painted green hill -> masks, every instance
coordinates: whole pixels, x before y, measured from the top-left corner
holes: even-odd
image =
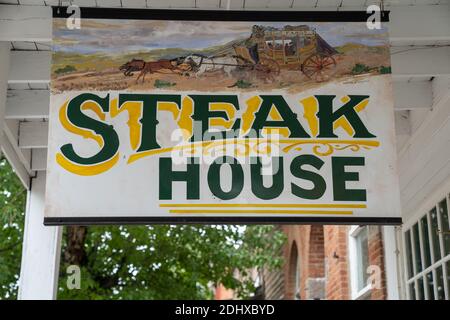
[[[343,45],[335,47],[335,48],[339,53],[346,54],[352,54],[352,52],[357,52],[366,51],[374,53],[381,53],[379,54],[385,53],[388,48],[385,46],[369,46],[361,44],[355,43],[347,43]]]
[[[99,72],[113,68],[117,68],[124,63],[133,59],[141,59],[148,61],[163,59],[171,59],[177,57],[186,56],[194,53],[207,55],[224,54],[234,54],[233,46],[241,43],[244,39],[237,39],[219,46],[214,46],[204,49],[195,50],[180,48],[152,49],[154,50],[133,52],[125,54],[83,54],[63,52],[55,52],[53,55],[52,74],[60,75],[61,74],[67,74],[73,72],[83,72],[88,71]]]

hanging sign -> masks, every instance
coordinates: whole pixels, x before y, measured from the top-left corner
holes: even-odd
[[[309,223],[400,223],[400,210],[396,163],[393,98],[388,35],[385,25],[369,28],[366,12],[243,12],[82,9],[78,28],[69,28],[65,11],[54,8],[53,47],[45,224],[96,223],[259,223],[286,222]]]

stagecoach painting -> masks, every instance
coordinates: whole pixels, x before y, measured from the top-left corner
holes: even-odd
[[[312,28],[306,25],[292,26],[289,25],[282,28],[274,28],[255,25],[252,29],[252,36],[244,43],[247,45],[235,46],[236,54],[244,61],[250,61],[256,64],[259,64],[266,68],[268,72],[278,74],[281,68],[297,69],[308,77],[317,81],[323,81],[329,79],[334,73],[336,66],[336,62],[332,55],[339,53],[331,46]]]
[[[87,89],[106,90],[141,90],[151,88],[169,90],[224,91],[243,90],[288,90],[292,92],[300,92],[327,82],[351,81],[360,81],[368,76],[390,73],[389,47],[387,30],[369,30],[364,23],[301,22],[199,21],[155,21],[129,20],[125,23],[111,20],[86,20],[82,29],[67,32],[64,20],[54,19],[54,48],[52,71],[52,89],[61,92]]]
[[[212,56],[194,55],[188,58],[190,69],[196,71],[202,66],[231,67],[238,67],[241,69],[256,71],[263,79],[272,78],[280,74],[280,69],[295,69],[303,73],[309,78],[318,82],[330,79],[334,72],[336,67],[336,62],[332,55],[339,53],[331,46],[313,29],[306,25],[294,26],[289,25],[280,29],[255,25],[252,28],[252,33],[249,38],[236,44],[232,44],[221,49],[221,51]],[[196,62],[193,57],[198,57]],[[223,61],[224,57],[228,61]],[[229,59],[235,59],[235,61]]]

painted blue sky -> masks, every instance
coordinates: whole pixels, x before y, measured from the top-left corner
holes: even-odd
[[[369,30],[364,22],[323,22],[319,23],[285,22],[235,22],[177,21],[135,20],[105,20],[83,19],[80,30],[70,30],[65,27],[65,19],[55,19],[53,32],[54,40],[54,51],[60,51],[76,53],[94,53],[113,54],[169,48],[198,49],[204,49],[212,46],[221,45],[236,39],[244,39],[250,36],[252,26],[256,24],[280,28],[286,25],[299,25],[306,24],[313,28],[332,46],[339,46],[349,42],[362,44],[371,46],[388,44],[387,29],[375,30]]]

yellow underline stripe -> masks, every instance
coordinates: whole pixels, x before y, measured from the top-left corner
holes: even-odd
[[[169,204],[160,204],[159,207],[180,208],[178,207],[192,208],[199,207],[197,208],[213,207],[211,208],[222,207],[245,208],[281,208],[336,208],[334,209],[343,208],[367,208],[366,204],[239,204],[233,203],[223,204],[211,204],[197,203],[173,204],[167,203]]]
[[[169,213],[182,214],[222,214],[226,213],[235,214],[245,214],[243,213],[252,214],[316,214],[321,215],[332,214],[347,215],[351,215],[354,213],[351,211],[345,211],[323,210],[169,210]]]

